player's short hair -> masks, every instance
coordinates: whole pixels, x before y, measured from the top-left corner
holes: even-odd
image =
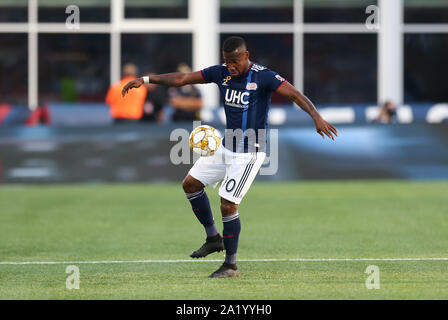
[[[246,48],[246,44],[245,40],[241,37],[236,36],[232,36],[227,38],[226,38],[223,43],[222,50],[227,53],[232,52],[238,48],[240,48],[242,45],[245,49]]]

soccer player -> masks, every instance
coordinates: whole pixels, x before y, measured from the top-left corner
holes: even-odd
[[[212,66],[197,72],[152,75],[130,81],[122,90],[123,96],[131,89],[140,87],[145,82],[177,87],[191,84],[214,83],[218,85],[226,116],[226,132],[222,146],[212,157],[200,157],[192,167],[182,183],[183,189],[199,222],[204,226],[207,237],[203,246],[191,254],[191,258],[202,258],[214,252],[225,250],[225,260],[221,267],[210,275],[211,278],[237,277],[236,255],[241,227],[238,206],[255,178],[266,156],[265,144],[266,136],[259,133],[266,129],[268,110],[272,93],[276,92],[288,98],[309,114],[314,121],[317,133],[323,137],[327,136],[333,140],[337,133],[337,129],[322,118],[311,101],[277,73],[249,60],[249,54],[244,39],[240,37],[229,37],[224,42],[222,48],[224,64]],[[207,195],[204,189],[207,185],[215,186],[222,181],[219,191],[223,224],[223,235],[221,236],[216,227]],[[239,131],[243,132],[242,136],[233,135],[229,137],[228,132]],[[255,132],[251,138],[246,132]],[[220,157],[227,159],[221,162]]]

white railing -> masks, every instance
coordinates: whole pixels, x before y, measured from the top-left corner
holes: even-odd
[[[0,23],[0,33],[28,33],[28,102],[31,109],[38,105],[38,33],[107,33],[111,35],[110,55],[111,59],[110,74],[110,82],[120,79],[121,61],[121,33],[192,33],[193,69],[198,70],[207,66],[219,63],[219,33],[289,33],[293,35],[293,73],[295,86],[303,92],[304,84],[304,33],[373,33],[378,34],[378,102],[389,99],[399,104],[403,102],[403,34],[407,32],[418,33],[448,33],[448,24],[403,24],[403,0],[379,0],[380,16],[380,29],[370,29],[361,23],[304,23],[304,16],[303,0],[294,0],[294,21],[290,23],[220,23],[219,12],[219,0],[189,0],[189,17],[184,19],[131,19],[124,16],[124,0],[111,0],[111,23],[81,23],[78,30],[69,30],[64,23],[38,23],[38,0],[28,0],[28,23]],[[213,85],[201,86],[206,106],[218,106],[218,92]]]

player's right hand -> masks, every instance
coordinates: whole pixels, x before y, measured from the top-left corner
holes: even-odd
[[[129,82],[123,87],[122,92],[122,96],[124,97],[128,92],[131,89],[140,87],[144,82],[143,78],[138,78]]]

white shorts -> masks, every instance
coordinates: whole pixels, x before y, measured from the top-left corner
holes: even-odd
[[[188,173],[193,177],[198,180],[205,186],[209,185],[215,188],[219,182],[223,180],[219,190],[219,195],[223,198],[234,203],[239,204],[250,187],[266,157],[266,153],[262,152],[242,153],[235,153],[221,146],[213,156],[207,157],[200,157],[195,163]]]

